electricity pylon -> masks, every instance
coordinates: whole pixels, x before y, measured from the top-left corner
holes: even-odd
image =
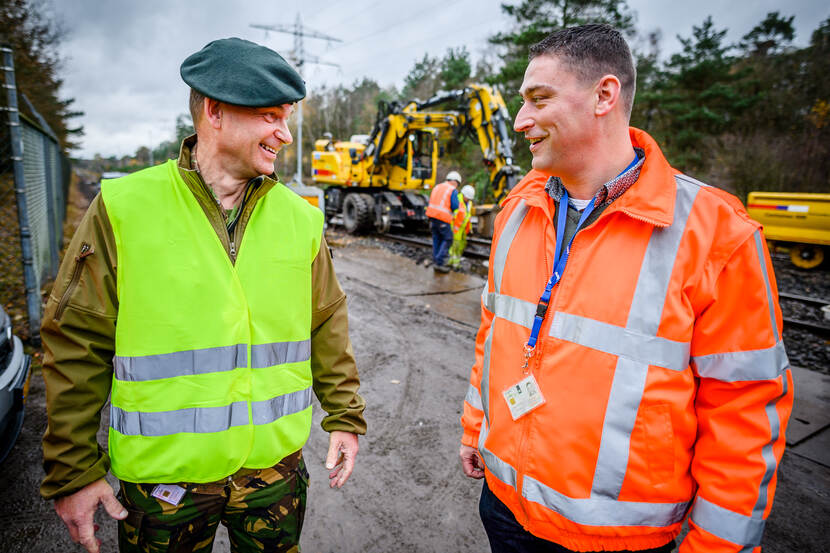
[[[294,35],[294,46],[289,56],[301,76],[303,75],[303,68],[306,63],[312,63],[322,65],[327,65],[340,68],[338,64],[322,61],[319,57],[305,51],[303,38],[306,37],[326,40],[332,42],[342,42],[342,40],[309,28],[303,25],[299,12],[296,17],[294,25],[278,24],[269,25],[257,24],[250,24],[250,27],[266,30],[266,35],[268,31],[280,32]],[[297,168],[294,180],[302,185],[302,137],[303,115],[303,104],[301,100],[298,104],[297,147]]]

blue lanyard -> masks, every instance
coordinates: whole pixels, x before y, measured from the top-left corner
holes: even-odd
[[[544,319],[549,303],[553,287],[560,281],[568,259],[571,245],[578,231],[590,215],[594,208],[595,197],[584,210],[577,225],[576,230],[567,245],[563,245],[569,199],[567,191],[565,190],[559,204],[556,233],[556,248],[553,263],[553,273],[549,279],[538,303],[536,313],[527,346],[531,349],[535,347],[538,337],[539,330]]]
[[[633,161],[622,171],[616,176],[618,177],[625,173],[635,166],[639,160],[639,157],[635,150],[635,155]]]
[[[538,303],[529,339],[525,348],[526,360],[535,346],[538,339],[538,334],[549,304],[553,287],[560,281],[568,260],[570,248],[577,233],[594,209],[596,197],[593,198],[583,211],[573,235],[567,245],[563,244],[569,201],[567,190],[563,190],[563,195],[559,203],[559,212],[557,217],[556,236],[556,248],[553,263],[553,273],[547,283],[543,293]],[[639,159],[635,152],[634,159],[618,176],[623,174],[635,166]]]

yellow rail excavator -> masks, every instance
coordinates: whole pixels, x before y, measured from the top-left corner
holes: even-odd
[[[370,231],[386,232],[393,226],[412,228],[425,227],[427,220],[425,213],[429,198],[422,192],[436,185],[437,163],[445,142],[461,142],[471,136],[481,148],[482,160],[489,172],[489,186],[498,203],[521,178],[521,170],[513,164],[512,144],[508,131],[510,118],[500,93],[486,85],[471,85],[463,89],[439,94],[423,102],[415,100],[405,103],[380,101],[375,126],[369,135],[353,135],[349,141],[335,141],[328,132],[324,138],[316,141],[312,157],[312,174],[315,184],[325,187],[325,210],[328,218],[339,215],[347,231],[351,233]]]

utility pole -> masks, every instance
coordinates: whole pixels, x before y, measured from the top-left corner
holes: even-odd
[[[342,42],[342,40],[309,28],[303,25],[300,14],[298,12],[294,25],[276,24],[272,25],[250,24],[250,27],[266,30],[266,35],[268,31],[280,32],[294,35],[294,46],[289,56],[296,66],[302,78],[304,63],[313,63],[321,65],[327,65],[340,68],[338,64],[320,60],[317,56],[306,52],[304,48],[303,37],[315,38],[335,42]],[[294,181],[302,185],[302,137],[303,115],[303,100],[298,103],[297,113],[298,117],[297,138],[297,167]]]

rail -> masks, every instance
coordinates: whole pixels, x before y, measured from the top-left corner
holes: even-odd
[[[779,301],[783,312],[788,313],[783,318],[785,327],[805,329],[825,337],[830,337],[830,325],[823,323],[825,319],[821,308],[830,304],[829,300],[784,292],[779,292]]]
[[[390,240],[408,244],[420,246],[426,248],[432,248],[432,241],[426,238],[421,238],[414,236],[385,233],[375,235],[375,238]],[[468,236],[468,244],[463,255],[467,257],[482,259],[489,259],[489,241],[487,241],[487,248],[485,250],[476,245],[481,243],[479,241],[473,242]]]

